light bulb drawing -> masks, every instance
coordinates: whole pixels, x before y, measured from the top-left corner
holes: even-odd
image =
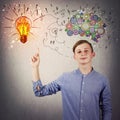
[[[31,27],[31,20],[25,16],[23,16],[19,17],[15,22],[15,24],[17,31],[18,31],[20,36],[20,40],[22,43],[26,43],[27,41],[27,36],[29,35]]]
[[[26,4],[10,4],[8,5],[4,5],[2,10],[3,12],[3,18],[4,18],[8,21],[4,21],[3,24],[5,25],[4,28],[8,28],[12,30],[9,31],[12,37],[17,37],[13,40],[15,41],[14,43],[15,45],[16,41],[20,42],[24,44],[28,42],[26,41],[30,41],[30,37],[31,35],[35,35],[34,31],[35,32],[39,30],[35,30],[35,28],[39,28],[39,29],[41,28],[40,24],[42,23],[43,19],[44,16],[46,16],[42,14],[40,6],[37,4],[36,3],[35,8],[32,7],[35,7],[31,5],[31,4],[27,6]],[[13,42],[10,43],[13,44]],[[11,46],[13,46],[12,44]]]

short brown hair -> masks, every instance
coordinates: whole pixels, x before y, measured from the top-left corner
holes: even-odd
[[[91,46],[92,53],[94,51],[93,48],[92,44],[86,40],[80,40],[76,42],[73,47],[73,53],[74,53],[77,46],[82,44],[85,43],[89,44],[90,48]]]

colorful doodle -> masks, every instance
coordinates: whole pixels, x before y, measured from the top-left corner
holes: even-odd
[[[76,35],[80,35],[81,37],[85,36],[87,37],[91,37],[92,40],[96,42],[98,42],[101,37],[105,32],[106,25],[99,16],[93,13],[86,13],[82,11],[81,11],[77,13],[71,17],[69,21],[66,25],[66,27],[65,31],[66,31],[68,36]]]

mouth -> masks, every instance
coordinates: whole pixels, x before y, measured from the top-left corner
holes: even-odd
[[[83,58],[79,58],[82,60],[88,59],[85,57]]]

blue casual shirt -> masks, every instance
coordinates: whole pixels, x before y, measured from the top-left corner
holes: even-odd
[[[65,73],[62,75],[56,80],[46,85],[42,85],[42,83],[39,79],[37,82],[33,82],[33,90],[36,96],[43,96],[55,94],[56,92],[61,91],[62,95],[63,111],[63,120],[100,120],[100,107],[102,111],[102,120],[111,120],[111,113],[112,109],[111,104],[111,93],[110,89],[109,82],[106,78],[97,72],[93,69],[89,74],[85,75],[82,74],[79,69],[78,69],[68,73]],[[40,88],[40,90],[37,89],[37,86],[41,87]]]

